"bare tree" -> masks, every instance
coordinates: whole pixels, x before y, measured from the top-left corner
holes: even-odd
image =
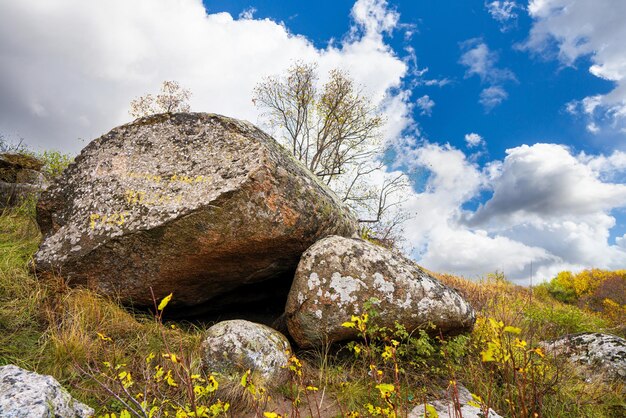
[[[264,115],[272,126],[281,128],[283,142],[297,159],[305,163],[310,170],[323,179],[328,184],[335,178],[345,173],[346,166],[357,163],[365,158],[370,157],[376,152],[380,137],[379,131],[384,122],[368,98],[357,91],[352,80],[341,70],[332,70],[329,75],[329,80],[319,91],[316,86],[317,70],[314,64],[295,63],[287,72],[286,77],[269,77],[257,85],[254,91],[254,103],[264,111]]]
[[[190,110],[190,106],[188,102],[191,96],[191,92],[187,89],[181,87],[177,81],[164,81],[161,86],[160,94],[157,94],[156,97],[151,94],[147,94],[131,101],[129,113],[132,117],[136,118],[158,113],[186,112]]]
[[[285,147],[338,194],[359,215],[364,226],[377,234],[382,232],[387,240],[408,216],[402,214],[391,216],[400,205],[400,198],[410,185],[405,174],[386,174],[381,159],[384,154],[381,130],[385,121],[371,101],[345,72],[337,69],[330,71],[327,82],[318,88],[317,65],[297,62],[284,75],[267,77],[254,88],[253,101],[262,112],[262,117]]]

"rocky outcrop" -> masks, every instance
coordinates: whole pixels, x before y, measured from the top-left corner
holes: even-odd
[[[580,333],[566,335],[553,341],[543,343],[542,345],[548,353],[559,356],[565,356],[570,362],[583,368],[585,374],[594,375],[602,378],[606,380],[617,380],[626,383],[626,340],[622,338],[612,335],[599,333]]]
[[[43,162],[33,156],[17,153],[5,153],[0,155],[0,208],[15,206],[20,204],[30,198],[37,200],[39,195],[48,185],[46,178],[40,171],[43,166]]]
[[[292,275],[303,251],[320,238],[333,234],[350,236],[357,228],[356,220],[323,184],[270,137],[249,123],[213,114],[181,113],[149,116],[119,127],[90,143],[52,186],[42,195],[37,207],[37,219],[45,238],[34,260],[39,271],[60,273],[73,285],[86,285],[136,305],[152,306],[151,287],[158,299],[171,292],[175,295],[170,306],[174,308],[224,306],[224,295],[230,293],[236,303],[238,287]]]
[[[473,399],[470,392],[463,385],[457,385],[457,394],[458,404],[451,399],[455,399],[449,391],[446,391],[444,399],[434,401],[430,401],[426,404],[433,406],[439,418],[454,418],[458,417],[469,418],[503,418],[490,408],[486,416],[485,414]],[[421,418],[432,415],[425,415],[425,405],[418,405],[409,413],[408,418]]]
[[[12,365],[0,366],[0,417],[25,418],[50,418],[54,417],[73,418],[91,417],[94,413],[93,409],[75,400],[54,378],[27,371]]]
[[[276,387],[286,382],[289,376],[286,368],[291,350],[288,340],[280,333],[264,325],[242,320],[231,320],[217,323],[207,330],[203,346],[204,356],[203,363],[208,372],[218,372],[223,374],[240,376],[248,370],[258,379],[268,386]]]
[[[459,332],[471,329],[475,321],[475,314],[469,303],[454,290],[444,285],[424,271],[413,262],[400,255],[361,239],[353,239],[333,236],[320,240],[304,253],[298,266],[293,284],[289,294],[285,310],[289,332],[300,347],[309,347],[317,345],[324,341],[333,342],[356,338],[358,330],[341,326],[353,316],[364,312],[364,303],[374,297],[378,301],[373,308],[380,314],[376,319],[378,326],[393,327],[395,322],[402,324],[410,331],[431,324],[440,332]]]

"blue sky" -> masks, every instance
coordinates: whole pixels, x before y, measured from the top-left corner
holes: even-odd
[[[337,66],[349,72],[389,119],[384,134],[395,160],[388,170],[405,170],[413,180],[412,190],[402,197],[404,209],[418,214],[404,225],[410,255],[428,268],[476,277],[497,269],[524,284],[532,261],[539,277],[546,279],[562,269],[626,268],[626,24],[626,3],[622,0],[512,0],[492,1],[424,0],[420,1],[380,0],[295,2],[262,1],[140,0],[90,4],[76,0],[0,2],[0,132],[11,138],[22,138],[34,148],[78,152],[89,140],[128,120],[128,104],[132,98],[157,89],[162,80],[175,79],[192,91],[192,110],[221,113],[263,124],[251,100],[252,88],[263,76],[281,73],[296,60],[318,63],[321,76]]]
[[[412,89],[414,96],[428,95],[437,103],[430,117],[423,117],[417,108],[415,115],[427,137],[459,147],[464,147],[464,136],[469,130],[494,139],[488,143],[489,156],[502,159],[505,149],[524,143],[530,143],[542,140],[567,144],[576,149],[591,152],[609,152],[616,148],[626,149],[625,136],[607,132],[597,135],[587,133],[585,119],[573,117],[566,112],[565,104],[595,94],[604,94],[613,89],[614,83],[589,74],[589,57],[583,56],[572,66],[565,66],[557,60],[536,56],[520,49],[528,36],[532,20],[523,9],[514,9],[518,17],[502,31],[503,25],[492,17],[482,1],[427,0],[423,1],[390,1],[388,5],[400,14],[400,23],[412,27],[407,29],[400,28],[390,35],[386,35],[386,41],[400,57],[407,57],[406,47],[414,48],[419,68],[428,68],[427,77],[451,80],[444,88],[437,86],[420,86]],[[320,49],[340,39],[350,30],[349,16],[353,1],[284,2],[247,0],[243,1],[204,1],[208,12],[226,11],[237,17],[244,10],[253,11],[255,17],[282,21],[291,32],[304,35]],[[462,53],[462,43],[472,39],[481,39],[498,57],[497,66],[510,69],[518,81],[505,83],[509,98],[489,112],[477,102],[484,85],[478,76],[465,77],[466,69],[459,61]],[[403,36],[407,30],[416,32],[408,39]],[[409,76],[405,82],[415,81]]]

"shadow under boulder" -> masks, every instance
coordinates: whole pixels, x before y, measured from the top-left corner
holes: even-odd
[[[237,291],[250,285],[279,281],[292,273],[304,251],[319,239],[332,234],[350,236],[358,229],[356,220],[331,191],[268,135],[249,123],[213,114],[197,113],[152,115],[116,128],[90,143],[47,191],[42,194],[37,206],[37,217],[44,239],[34,258],[38,272],[60,274],[72,285],[82,285],[136,306],[153,306],[152,290],[157,300],[170,293],[175,294],[169,307],[180,316],[195,315],[208,308],[238,303]]]

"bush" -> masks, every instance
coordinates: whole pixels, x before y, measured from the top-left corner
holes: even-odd
[[[599,313],[614,326],[621,327],[626,321],[626,270],[609,271],[597,269],[592,269],[573,274],[568,271],[561,272],[549,282],[539,287],[546,290],[555,299],[565,303],[576,305],[583,309]]]
[[[68,154],[64,154],[58,151],[45,151],[36,156],[44,162],[42,170],[47,177],[51,179],[55,178],[61,175],[63,171],[67,168],[70,163],[73,162],[73,158]]]

